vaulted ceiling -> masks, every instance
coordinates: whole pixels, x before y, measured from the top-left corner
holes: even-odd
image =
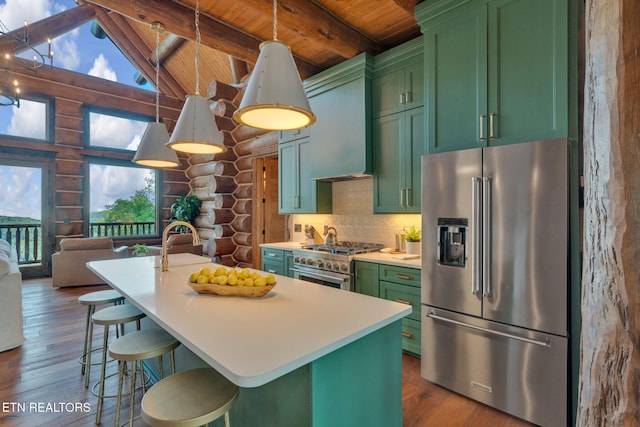
[[[277,38],[290,45],[300,73],[303,79],[363,52],[376,54],[421,35],[412,10],[420,0],[277,0]],[[155,32],[151,27],[151,23],[158,22],[167,30],[160,35],[161,91],[167,95],[181,98],[195,91],[195,65],[196,37],[195,14],[196,0],[78,0],[79,6],[67,12],[67,21],[95,19],[116,44],[152,83],[155,79]],[[240,83],[257,59],[261,41],[274,39],[273,0],[199,0],[199,28],[201,35],[201,46],[199,57],[200,92],[205,93],[208,82],[215,81],[233,85]]]

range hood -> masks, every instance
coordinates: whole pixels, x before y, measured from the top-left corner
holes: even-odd
[[[322,72],[305,81],[305,87],[312,110],[317,117],[317,122],[309,128],[312,156],[310,175],[312,179],[320,181],[342,181],[370,177],[372,169],[371,82],[373,70],[373,57],[365,52],[336,66]]]

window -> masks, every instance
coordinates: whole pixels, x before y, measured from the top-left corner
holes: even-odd
[[[96,160],[89,163],[89,201],[88,236],[128,237],[151,236],[159,236],[159,214],[160,210],[156,201],[159,200],[158,193],[159,172],[154,169],[131,166],[129,162]]]
[[[3,107],[3,112],[7,112],[10,114],[0,114],[0,133],[11,136],[31,139],[48,141],[50,139],[49,132],[49,113],[50,105],[49,101],[20,98],[20,108],[15,106],[11,107]]]
[[[91,108],[88,112],[88,120],[89,132],[88,145],[92,147],[96,147],[132,151],[136,151],[148,123],[152,119],[145,116],[139,116],[131,114],[100,111]]]

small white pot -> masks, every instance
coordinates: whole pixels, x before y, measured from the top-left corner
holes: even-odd
[[[420,255],[421,253],[421,242],[419,241],[406,241],[406,252],[407,254]]]

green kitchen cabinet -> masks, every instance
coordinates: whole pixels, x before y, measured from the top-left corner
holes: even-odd
[[[273,274],[284,275],[282,276],[292,277],[291,269],[293,256],[292,251],[267,247],[262,247],[261,250],[262,270]]]
[[[356,260],[354,264],[355,274],[355,292],[398,302],[412,306],[412,313],[402,319],[402,346],[403,350],[419,356],[421,352],[421,269]]]
[[[568,136],[569,94],[569,71],[568,6],[566,0],[471,0],[466,2],[439,0],[422,2],[416,8],[416,17],[424,35],[426,120],[426,135],[428,152],[438,152],[492,145],[497,145]]]
[[[396,113],[375,119],[373,125],[373,188],[374,213],[419,213],[421,209],[421,155],[425,153],[424,140],[424,107],[419,107],[400,113]]]
[[[279,214],[321,213],[331,213],[331,183],[312,180],[310,171],[311,164],[314,160],[311,151],[311,138],[307,136],[302,138],[279,144],[278,150],[279,182]]]
[[[424,55],[423,38],[419,37],[399,46],[377,55],[374,62],[374,77],[372,81],[372,108],[374,118],[405,111],[424,105]]]
[[[376,263],[354,260],[355,284],[354,288],[355,292],[372,296],[377,297],[379,296],[379,278],[378,273],[379,265]]]

